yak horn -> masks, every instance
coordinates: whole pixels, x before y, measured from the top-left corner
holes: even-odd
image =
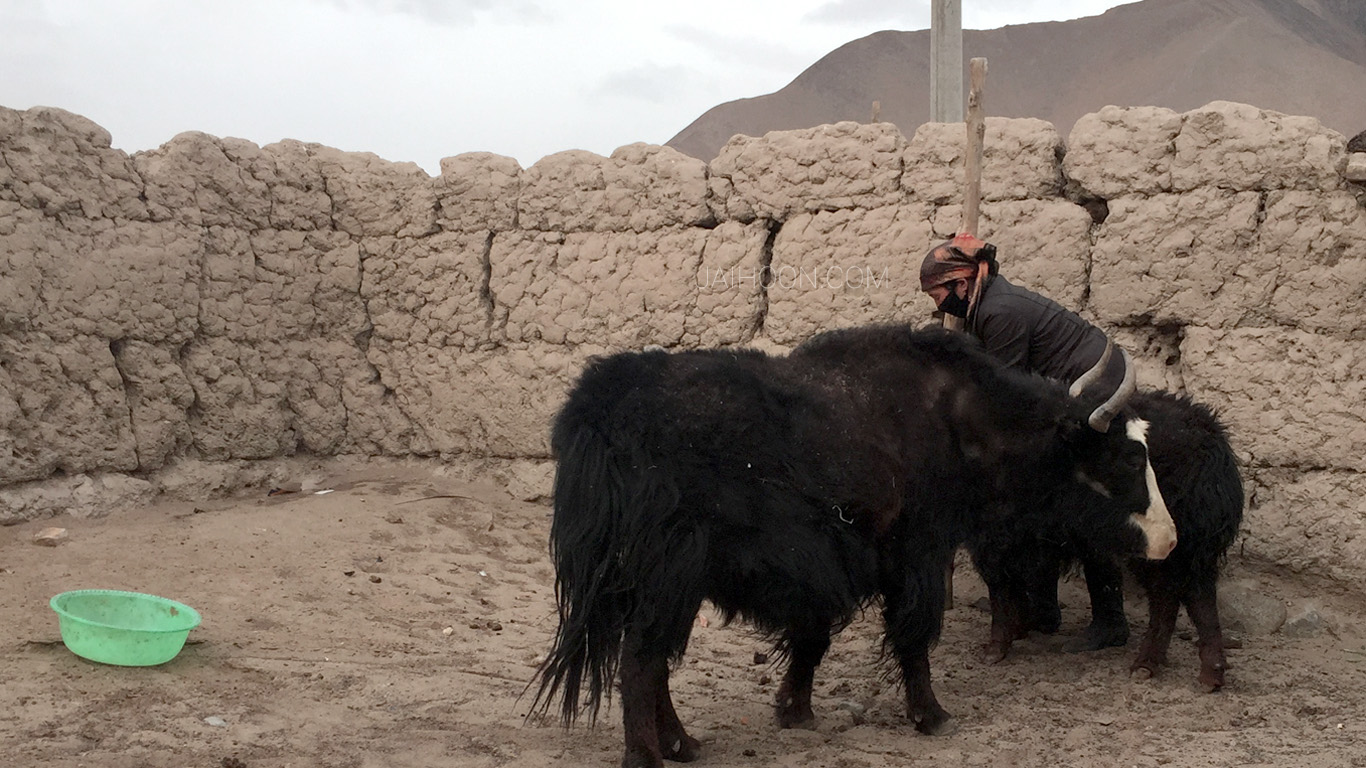
[[[1107,367],[1113,351],[1113,341],[1107,338],[1107,343],[1103,353],[1099,360],[1094,366],[1075,381],[1069,388],[1069,395],[1074,398],[1080,396],[1085,389],[1099,380]]]
[[[1125,369],[1124,378],[1117,390],[1108,400],[1093,411],[1088,420],[1089,425],[1098,432],[1108,432],[1110,423],[1125,405],[1136,390],[1136,371],[1126,350],[1120,349]]]

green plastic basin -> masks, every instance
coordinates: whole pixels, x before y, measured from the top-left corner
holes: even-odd
[[[65,646],[78,656],[100,663],[125,666],[152,666],[168,662],[180,652],[191,630],[200,624],[201,618],[198,612],[186,605],[166,598],[135,592],[91,589],[65,592],[52,597],[49,604],[58,615],[61,635]]]

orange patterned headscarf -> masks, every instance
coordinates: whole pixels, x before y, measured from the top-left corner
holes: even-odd
[[[996,272],[995,246],[967,233],[961,233],[952,239],[932,248],[922,262],[920,273],[922,291],[928,291],[932,288],[962,279],[973,280],[972,294],[969,298],[969,317],[973,313],[988,276]]]

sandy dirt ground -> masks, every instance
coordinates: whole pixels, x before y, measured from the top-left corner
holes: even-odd
[[[554,631],[553,576],[546,551],[549,506],[518,501],[496,483],[471,483],[433,464],[317,463],[314,488],[334,490],[267,496],[264,488],[244,489],[234,498],[161,504],[100,519],[45,519],[0,530],[0,766],[164,766],[214,768],[616,765],[622,752],[619,708],[609,709],[595,729],[525,721],[530,697],[520,697]],[[770,647],[744,627],[701,621],[672,684],[681,718],[703,745],[702,767],[821,766],[844,768],[899,766],[1366,766],[1366,662],[1360,596],[1302,577],[1284,577],[1235,559],[1230,568],[1288,602],[1314,597],[1336,620],[1314,637],[1249,636],[1232,652],[1228,688],[1214,695],[1200,691],[1190,627],[1183,615],[1169,668],[1153,681],[1131,681],[1126,669],[1146,620],[1141,599],[1129,599],[1135,635],[1129,647],[1080,656],[1060,652],[1061,637],[1027,638],[1001,665],[983,665],[976,654],[988,631],[981,584],[969,568],[959,568],[943,639],[932,655],[937,695],[959,722],[955,735],[920,736],[905,719],[900,692],[881,676],[875,611],[841,633],[817,676],[815,730],[779,730],[770,708],[780,671],[756,658]],[[157,668],[123,668],[90,663],[65,650],[48,598],[76,587],[130,589],[173,597],[196,607],[205,617],[178,658]],[[1084,624],[1082,586],[1064,583],[1064,634]],[[69,539],[53,549],[31,543],[35,532],[52,524],[69,528]]]

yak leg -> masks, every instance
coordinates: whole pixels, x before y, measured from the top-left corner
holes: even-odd
[[[1198,636],[1197,642],[1201,666],[1198,680],[1212,692],[1223,687],[1227,664],[1224,651],[1225,646],[1218,613],[1215,579],[1211,577],[1197,583],[1183,599],[1187,612],[1196,628]]]
[[[1123,591],[1123,574],[1120,564],[1111,557],[1087,553],[1082,558],[1084,575],[1091,603],[1092,615],[1091,622],[1081,635],[1067,642],[1063,649],[1068,652],[1094,651],[1107,647],[1126,645],[1129,637],[1129,626],[1124,612]]]
[[[1026,635],[1025,613],[1030,601],[1025,578],[1018,573],[1019,559],[1014,552],[998,553],[975,552],[974,562],[988,590],[991,615],[991,627],[989,640],[982,649],[982,658],[987,663],[993,664],[1002,661],[1008,654],[1014,641]]]
[[[620,660],[620,679],[625,745],[625,754],[622,761],[623,768],[660,768],[663,763],[657,718],[659,699],[668,697],[667,688],[668,669],[667,658],[661,655],[643,655],[628,645]]]
[[[1021,589],[1019,584],[1006,580],[994,585],[988,584],[991,619],[990,639],[981,652],[983,660],[992,664],[998,663],[1007,657],[1014,641],[1024,637],[1026,633],[1024,610],[1027,601],[1025,592]]]
[[[668,689],[668,665],[665,657],[643,658],[635,654],[623,654],[620,673],[626,752],[622,762],[623,768],[658,768],[664,759],[680,762],[690,762],[700,757],[700,743],[687,734],[674,709]]]
[[[667,673],[662,683],[657,689],[656,712],[656,720],[658,739],[662,755],[665,759],[678,762],[692,762],[700,757],[700,742],[687,734],[675,711],[668,688]]]
[[[1159,581],[1158,584],[1148,589],[1149,627],[1142,640],[1137,656],[1131,666],[1131,672],[1138,678],[1152,677],[1167,660],[1167,654],[1180,606],[1180,598],[1169,589],[1164,589]]]
[[[660,768],[663,759],[686,762],[698,759],[700,743],[686,734],[673,706],[669,690],[669,658],[681,656],[686,647],[692,620],[700,606],[700,599],[666,627],[629,627],[624,638],[619,670],[626,751],[622,761],[623,768]]]
[[[948,561],[945,570],[945,609],[948,610],[954,608],[954,593],[953,580],[955,569],[955,559],[951,556]]]
[[[939,705],[932,690],[928,648],[939,638],[944,612],[944,560],[931,557],[919,572],[905,573],[906,582],[885,579],[882,586],[884,599],[883,616],[887,643],[898,658],[905,690],[908,716],[920,732],[931,735],[945,735],[955,730],[950,714]]]
[[[789,664],[782,683],[776,696],[777,719],[780,727],[785,728],[814,726],[815,717],[810,704],[815,670],[830,646],[829,624],[821,627],[790,631],[787,638],[789,654]]]
[[[1047,634],[1056,633],[1061,625],[1061,612],[1058,597],[1058,584],[1064,559],[1062,555],[1052,552],[1042,546],[1030,571],[1028,591],[1028,615],[1024,620],[1026,629]]]
[[[946,735],[952,733],[955,729],[951,716],[938,702],[932,690],[928,647],[907,655],[903,654],[901,661],[903,680],[906,690],[908,716],[915,724],[917,730],[928,735]]]

